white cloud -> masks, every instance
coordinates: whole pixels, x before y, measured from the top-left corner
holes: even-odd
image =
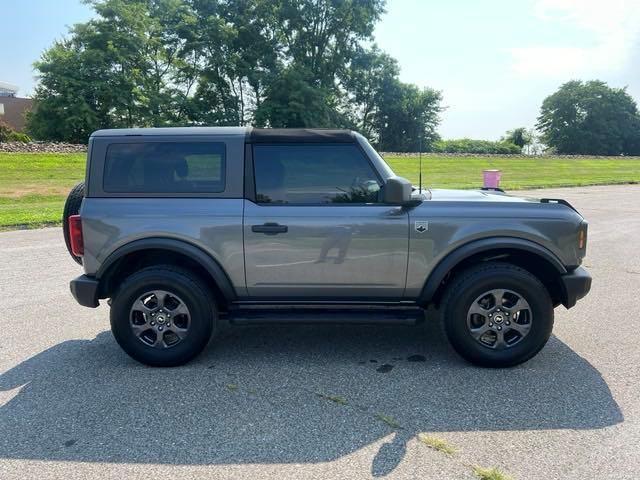
[[[557,78],[576,77],[601,73],[612,73],[624,69],[638,43],[640,35],[640,0],[538,0],[534,5],[534,15],[543,21],[553,23],[556,28],[576,27],[583,30],[586,34],[582,45],[560,46],[534,45],[510,49],[513,59],[513,69],[516,74]]]

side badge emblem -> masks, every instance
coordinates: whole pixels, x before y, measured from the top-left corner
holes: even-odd
[[[423,233],[427,231],[429,227],[429,222],[427,221],[415,221],[415,230],[420,233]]]

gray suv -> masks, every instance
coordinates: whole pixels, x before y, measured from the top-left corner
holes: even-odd
[[[344,130],[220,127],[99,130],[90,137],[86,180],[72,191],[65,206],[64,233],[70,253],[84,268],[85,274],[71,281],[71,293],[82,306],[97,307],[100,299],[109,299],[112,332],[120,346],[137,361],[156,366],[181,365],[198,355],[216,332],[221,317],[235,323],[383,322],[412,323],[421,320],[428,305],[438,311],[451,344],[460,355],[475,364],[494,367],[512,366],[530,359],[545,345],[552,331],[555,306],[571,307],[590,290],[591,278],[581,265],[586,250],[587,222],[569,203],[558,199],[522,199],[497,190],[420,190],[395,174],[361,134]]]

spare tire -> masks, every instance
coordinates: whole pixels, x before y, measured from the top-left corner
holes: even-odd
[[[79,214],[80,209],[85,193],[85,182],[83,181],[74,186],[71,190],[65,202],[63,213],[63,234],[67,250],[71,256],[77,263],[82,265],[82,258],[73,254],[71,249],[69,233],[69,224],[68,220],[70,216]]]

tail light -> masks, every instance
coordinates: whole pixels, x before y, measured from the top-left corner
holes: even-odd
[[[81,217],[80,215],[73,215],[68,218],[68,223],[70,243],[72,253],[76,256],[80,257],[84,255],[84,245],[82,228]]]

